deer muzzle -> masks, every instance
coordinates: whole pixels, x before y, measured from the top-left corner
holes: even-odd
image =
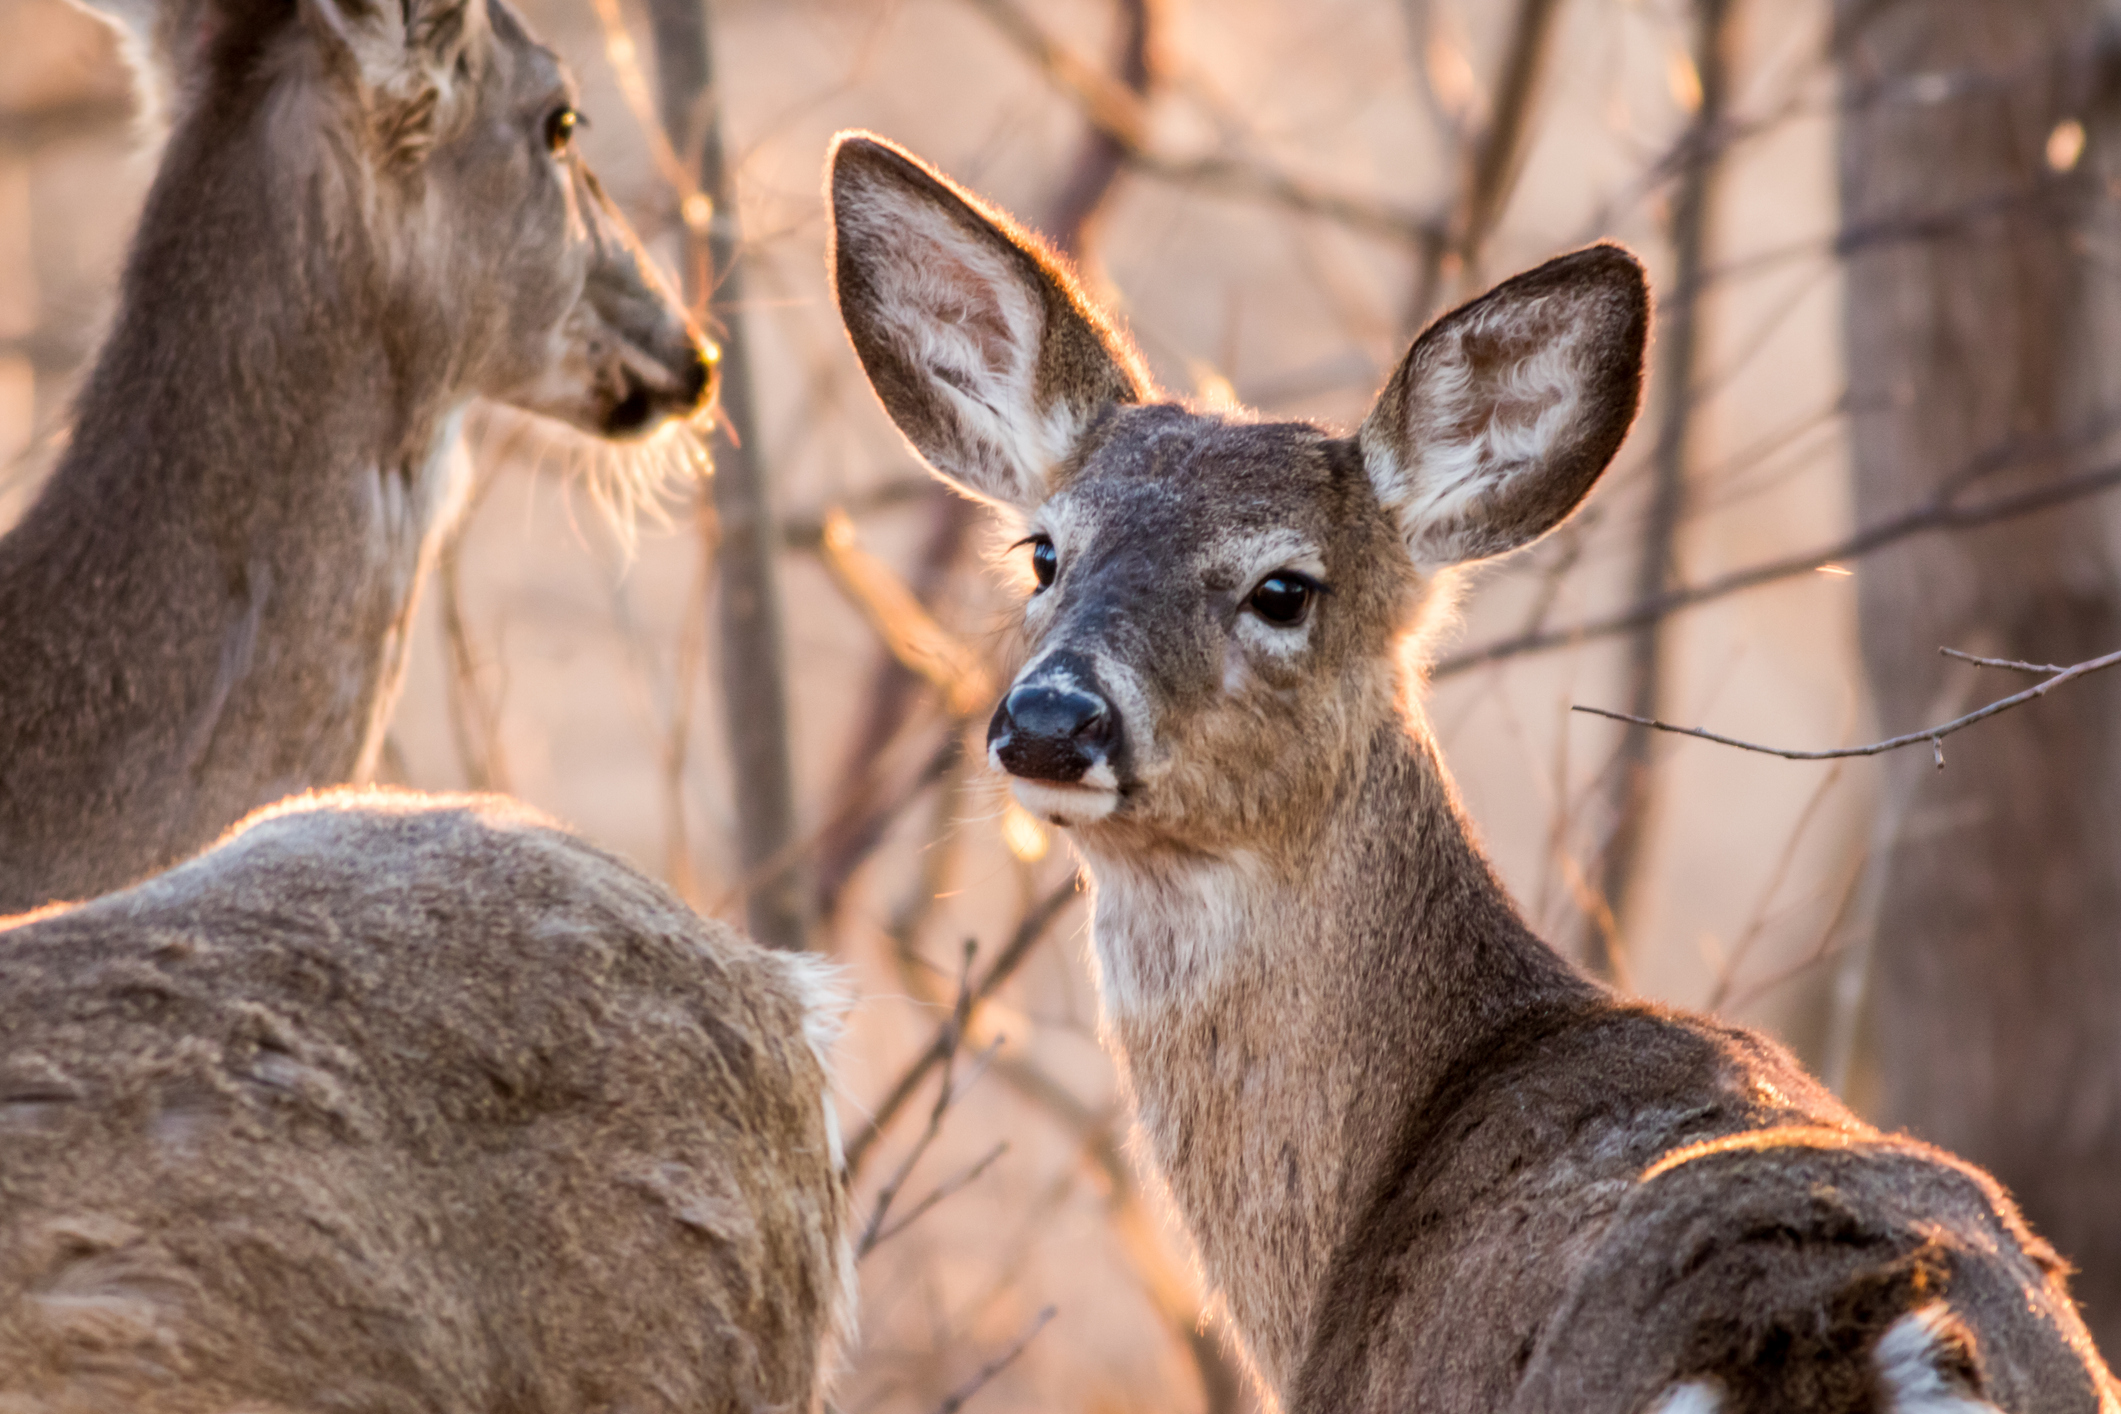
[[[1116,791],[1121,738],[1118,713],[1098,687],[1086,664],[1051,658],[1011,688],[989,723],[988,742],[990,761],[1019,781],[1055,786],[1079,786],[1102,791]]]

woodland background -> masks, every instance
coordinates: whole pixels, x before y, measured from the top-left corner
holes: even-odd
[[[1650,262],[1662,302],[1650,405],[1591,507],[1538,548],[1483,573],[1440,663],[1429,708],[1471,815],[1517,898],[1557,945],[1644,994],[1766,1026],[1881,1123],[1911,1127],[1998,1171],[2068,1258],[2108,1356],[2121,1355],[2121,677],[2084,679],[1942,744],[1836,763],[1791,762],[1570,714],[1577,703],[1644,712],[1780,746],[1838,747],[1940,723],[2028,681],[1939,656],[1938,648],[2065,665],[2121,648],[2121,345],[2121,6],[2086,0],[870,0],[528,0],[526,11],[582,78],[589,157],[660,257],[702,299],[730,357],[714,481],[677,480],[634,526],[594,504],[624,482],[610,456],[510,414],[475,420],[481,492],[428,595],[386,774],[421,787],[511,790],[666,878],[701,907],[844,960],[864,997],[839,1061],[864,1210],[891,1199],[863,1268],[863,1342],[839,1388],[843,1411],[1241,1409],[1252,1400],[1213,1332],[1184,1252],[1136,1180],[1081,958],[1086,923],[1067,848],[1010,807],[975,746],[1015,649],[984,523],[929,483],[874,402],[841,335],[823,272],[822,153],[837,128],[874,128],[1050,233],[1125,317],[1168,389],[1351,426],[1422,322],[1495,278],[1601,235],[1624,239]],[[57,0],[0,0],[0,528],[13,521],[54,459],[73,381],[95,346],[153,157],[106,33]]]

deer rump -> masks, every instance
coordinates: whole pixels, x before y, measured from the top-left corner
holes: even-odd
[[[690,910],[630,868],[505,801],[345,792],[263,811],[208,853],[132,890],[0,925],[0,1409],[25,1411],[376,1408],[433,1410],[815,1409],[848,1306],[847,1211],[821,1056],[838,1012],[816,964],[771,954]]]

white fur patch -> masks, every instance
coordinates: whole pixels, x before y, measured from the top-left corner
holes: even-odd
[[[823,958],[809,954],[776,953],[801,1001],[803,1038],[828,1079],[823,1102],[824,1124],[835,1171],[844,1167],[842,1136],[831,1094],[837,1080],[832,1053],[845,1028],[852,1001],[843,969]]]
[[[1116,809],[1121,799],[1118,791],[1108,786],[1056,784],[1009,776],[1012,793],[1023,807],[1037,818],[1064,827],[1085,825],[1104,819]],[[1084,779],[1088,781],[1101,770],[1108,779],[1112,775],[1111,766],[1101,761]],[[1002,769],[990,751],[990,763]]]
[[[825,1074],[826,1084],[821,1094],[822,1115],[833,1173],[843,1181],[846,1167],[842,1133],[833,1096],[838,1084],[833,1055],[854,1001],[844,969],[822,957],[805,953],[774,954],[796,989],[802,1005],[802,1030],[805,1042]],[[859,1305],[854,1234],[850,1227],[842,1231],[836,1262],[838,1285],[837,1308],[825,1331],[821,1362],[831,1371],[841,1366],[856,1340]]]
[[[1945,1380],[1937,1365],[1939,1331],[1951,1315],[1945,1304],[1938,1302],[1909,1313],[1894,1323],[1879,1340],[1872,1357],[1888,1395],[1889,1414],[2001,1414],[1994,1405],[1968,1396],[1965,1392]]]
[[[1650,1409],[1648,1414],[1716,1414],[1723,1404],[1721,1391],[1711,1381],[1695,1380],[1671,1386]]]
[[[1099,994],[1108,1018],[1135,1016],[1196,997],[1263,926],[1265,886],[1251,857],[1240,854],[1227,859],[1143,860],[1103,855],[1085,842],[1095,888],[1093,941]]]

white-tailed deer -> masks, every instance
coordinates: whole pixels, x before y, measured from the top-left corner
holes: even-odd
[[[1424,631],[1449,599],[1452,568],[1534,541],[1576,507],[1619,446],[1636,410],[1649,311],[1642,269],[1619,247],[1597,246],[1549,262],[1437,321],[1414,345],[1356,434],[1193,411],[1158,395],[1134,351],[1038,241],[892,146],[849,134],[832,157],[833,274],[851,341],[889,414],[933,470],[1024,526],[1037,588],[1024,609],[1030,656],[991,722],[989,754],[1029,809],[1070,828],[1096,882],[1095,954],[1105,1020],[1145,1141],[1270,1402],[1293,1411],[1563,1414],[2121,1410],[2065,1289],[2061,1265],[1989,1177],[1934,1150],[1866,1127],[1769,1040],[1709,1020],[1621,998],[1577,972],[1529,931],[1471,838],[1420,710]]]
[[[9,1414],[281,1414],[353,1410],[472,1414],[814,1411],[852,1302],[847,1200],[823,1057],[840,1010],[820,962],[768,951],[695,914],[655,883],[505,799],[343,791],[261,810],[210,851],[129,890],[0,922],[0,1409]]]
[[[571,143],[576,116],[567,72],[502,0],[105,0],[134,30],[160,83],[171,130],[129,259],[114,327],[79,400],[70,445],[40,497],[0,548],[0,913],[117,887],[196,851],[253,808],[298,790],[362,777],[372,768],[400,682],[415,593],[466,486],[456,427],[469,400],[485,395],[607,437],[629,437],[700,408],[712,381],[712,353],[642,257]]]

